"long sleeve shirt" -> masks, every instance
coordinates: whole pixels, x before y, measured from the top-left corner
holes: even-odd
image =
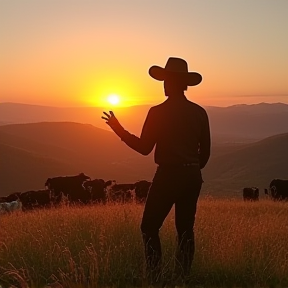
[[[152,151],[155,145],[155,151],[154,158],[156,164],[161,165],[199,164],[200,169],[204,168],[210,156],[210,148],[211,144],[209,123],[208,116],[204,108],[188,100],[185,96],[174,99],[169,98],[158,106],[151,107],[144,123],[140,138],[123,129],[117,133],[120,137],[129,147],[142,154],[147,155]]]

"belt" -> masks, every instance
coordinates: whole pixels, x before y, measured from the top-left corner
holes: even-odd
[[[159,167],[169,167],[173,168],[174,167],[178,168],[182,167],[186,167],[199,166],[199,163],[168,163],[170,164],[166,163],[164,164],[158,164]]]

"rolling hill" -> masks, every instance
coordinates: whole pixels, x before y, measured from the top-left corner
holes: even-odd
[[[0,153],[1,157],[0,176],[0,196],[13,192],[34,189],[42,189],[47,177],[76,174],[83,172],[93,178],[114,179],[121,183],[135,181],[143,179],[152,180],[156,167],[153,158],[153,153],[145,157],[128,148],[114,133],[86,124],[67,122],[44,122],[42,123],[15,124],[0,126]],[[288,132],[269,137],[253,143],[213,143],[211,157],[203,172],[204,183],[202,195],[209,194],[216,197],[240,197],[244,186],[258,186],[263,194],[263,189],[267,187],[273,178],[288,178]]]
[[[6,195],[11,192],[17,192],[35,189],[44,189],[44,184],[49,175],[57,175],[74,174],[78,172],[77,169],[68,163],[58,159],[47,157],[43,155],[19,148],[0,143],[1,158],[0,175],[0,196]]]
[[[268,188],[270,181],[274,178],[279,178],[288,179],[288,133],[284,133],[269,137],[257,142],[239,146],[232,151],[223,152],[212,156],[207,166],[203,172],[206,189],[210,191],[211,194],[216,194],[220,196],[219,193],[228,196],[239,196],[242,192],[243,187],[258,186],[263,195],[264,188]]]
[[[42,122],[44,123],[15,124],[0,126],[0,151],[1,159],[0,182],[0,195],[21,190],[43,188],[43,185],[48,177],[73,174],[83,172],[93,178],[116,179],[121,182],[139,180],[146,178],[151,178],[155,168],[152,156],[144,157],[128,148],[114,133],[101,129],[95,127],[89,124],[84,124],[65,122]],[[14,182],[12,186],[10,182]]]

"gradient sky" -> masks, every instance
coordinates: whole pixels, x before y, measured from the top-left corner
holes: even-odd
[[[0,0],[0,102],[15,102],[56,106],[105,106],[106,97],[112,93],[120,94],[123,105],[155,104],[164,100],[162,83],[151,78],[148,74],[149,67],[153,65],[165,66],[167,59],[171,56],[184,58],[188,63],[190,71],[196,71],[202,74],[204,80],[199,86],[189,88],[186,94],[189,99],[201,105],[226,106],[242,103],[277,102],[288,103],[288,0],[133,0]]]

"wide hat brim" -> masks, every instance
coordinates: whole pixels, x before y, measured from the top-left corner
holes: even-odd
[[[159,81],[165,81],[168,75],[171,77],[171,75],[177,75],[178,78],[179,76],[185,80],[187,84],[187,86],[195,86],[201,83],[202,79],[202,75],[196,72],[192,72],[172,71],[169,70],[161,67],[159,66],[153,65],[155,66],[150,67],[149,71],[149,75],[153,78]]]

